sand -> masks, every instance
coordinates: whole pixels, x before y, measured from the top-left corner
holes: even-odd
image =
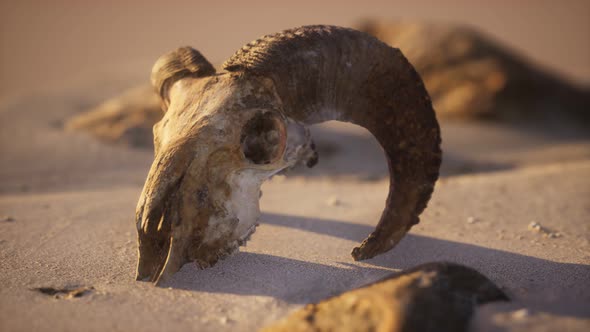
[[[261,225],[245,248],[212,268],[201,271],[189,263],[162,288],[134,280],[137,255],[134,209],[153,156],[152,151],[104,144],[85,134],[63,131],[64,120],[143,81],[151,62],[129,56],[130,66],[117,57],[107,57],[92,73],[61,79],[53,68],[43,87],[24,91],[27,76],[19,81],[19,88],[1,95],[0,109],[0,331],[150,331],[173,330],[218,331],[252,331],[269,324],[303,305],[375,281],[394,271],[433,261],[450,261],[464,264],[483,272],[514,300],[508,304],[491,304],[480,308],[473,321],[473,331],[569,330],[586,332],[590,327],[590,136],[586,126],[568,123],[513,124],[486,122],[442,122],[444,160],[441,179],[419,225],[391,252],[363,262],[353,262],[349,251],[372,230],[383,208],[388,184],[384,156],[375,141],[363,128],[331,122],[312,129],[319,148],[320,162],[316,169],[295,169],[285,176],[277,176],[263,186]],[[74,298],[48,296],[32,289],[39,287],[81,287],[90,287],[83,296]],[[170,42],[163,33],[149,55],[163,52]],[[528,228],[532,221],[559,235],[553,238]],[[250,29],[251,39],[268,30]],[[344,22],[353,14],[332,20]],[[67,43],[84,36],[72,35]]]
[[[590,144],[582,133],[568,132],[558,139],[552,134],[505,125],[443,123],[445,159],[443,176],[421,221],[394,251],[363,262],[353,262],[348,252],[371,231],[383,207],[387,186],[384,160],[373,138],[362,128],[332,123],[313,129],[323,158],[317,168],[275,177],[263,186],[261,227],[242,251],[206,271],[187,264],[163,289],[133,279],[137,255],[135,227],[133,221],[134,208],[152,157],[151,151],[104,145],[85,135],[64,132],[56,121],[80,109],[70,96],[60,95],[19,100],[1,110],[2,158],[0,213],[14,220],[0,223],[1,268],[0,281],[0,328],[7,331],[48,330],[144,330],[179,329],[249,331],[264,326],[304,304],[380,279],[389,273],[425,262],[445,260],[465,264],[485,273],[514,299],[514,304],[486,306],[474,321],[484,330],[512,321],[498,318],[507,311],[525,308],[531,311],[523,322],[547,326],[546,315],[551,315],[550,324],[569,324],[580,331],[589,326],[590,240],[588,217],[590,206]],[[58,299],[30,290],[36,287],[60,287],[86,286],[95,288],[88,295],[72,299]],[[559,238],[548,238],[527,228],[534,221],[561,234]]]

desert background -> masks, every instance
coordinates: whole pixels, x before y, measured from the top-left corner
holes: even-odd
[[[69,120],[101,108],[102,102],[148,83],[151,66],[160,55],[183,44],[193,46],[218,66],[244,44],[266,34],[301,25],[324,24],[357,27],[368,21],[441,22],[467,24],[521,56],[526,63],[587,94],[590,83],[590,1],[368,1],[357,2],[333,1],[170,2],[1,1],[0,8],[0,330],[4,331],[132,331],[136,330],[253,331],[268,325],[299,308],[425,262],[448,261],[464,264],[482,272],[510,296],[511,303],[493,303],[478,308],[471,322],[472,331],[588,331],[590,324],[590,132],[584,107],[571,118],[557,102],[554,115],[538,119],[534,108],[514,111],[527,114],[517,119],[454,118],[439,114],[443,143],[443,167],[433,197],[418,223],[395,250],[366,261],[354,262],[348,252],[372,230],[382,211],[388,184],[387,166],[381,148],[366,129],[334,121],[311,128],[321,157],[318,166],[311,169],[296,169],[263,185],[261,224],[249,243],[236,254],[205,271],[188,264],[163,288],[134,280],[137,251],[134,210],[154,154],[149,145],[108,142],[85,130],[67,130]],[[79,297],[49,296],[33,289],[85,287],[89,290]]]

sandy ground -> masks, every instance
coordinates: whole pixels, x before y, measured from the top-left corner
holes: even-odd
[[[147,36],[135,42],[142,54],[93,55],[82,31],[69,33],[45,62],[48,74],[25,93],[38,63],[33,62],[23,74],[3,60],[2,70],[15,84],[10,89],[4,79],[0,103],[0,314],[0,331],[129,331],[138,330],[253,331],[305,304],[374,281],[388,274],[426,262],[443,260],[463,263],[485,273],[515,300],[509,304],[493,304],[480,308],[473,322],[473,331],[590,331],[590,134],[586,127],[561,123],[520,125],[497,123],[442,123],[444,156],[442,176],[422,220],[394,251],[363,262],[354,262],[348,253],[372,230],[382,210],[387,191],[386,166],[382,152],[372,137],[362,128],[332,122],[312,129],[320,151],[320,165],[310,170],[294,170],[285,176],[275,177],[263,186],[261,226],[241,252],[205,271],[188,264],[162,289],[133,279],[137,257],[134,209],[153,156],[152,151],[105,145],[82,133],[67,133],[61,128],[64,120],[145,79],[153,58],[171,47],[194,41],[168,37],[164,32],[149,37],[158,41],[148,45]],[[58,9],[37,12],[33,30],[22,32],[41,39],[40,48],[61,32],[68,21],[54,23]],[[220,29],[230,49],[284,24],[298,25],[295,18],[244,29],[229,37],[228,29]],[[574,57],[559,67],[561,53],[547,53],[536,56],[562,72],[579,74],[577,80],[588,81],[588,63]],[[61,287],[86,286],[94,289],[78,299],[57,299],[32,290],[37,287]],[[86,14],[66,16],[72,21],[95,17],[87,22],[89,29],[99,29],[101,10],[86,11],[74,6],[68,10]],[[496,36],[518,25],[507,15],[505,26],[481,13],[481,26],[496,27]],[[354,15],[372,11],[338,10],[327,23],[350,24]],[[26,7],[12,8],[13,16],[2,23],[11,28],[23,20],[15,14],[28,13]],[[107,32],[97,30],[95,44],[116,46],[125,39],[106,40]],[[533,221],[560,235],[553,239],[527,228]],[[206,43],[216,63],[232,51]],[[512,35],[511,45],[518,45],[529,36],[526,27]],[[18,46],[20,42],[2,28],[4,45]],[[441,12],[439,16],[451,19],[467,16],[465,12]],[[546,46],[523,43],[530,55]],[[18,59],[7,51],[0,47],[2,59]],[[47,23],[47,36],[32,33]],[[323,12],[307,16],[303,23],[320,18]],[[421,12],[403,7],[399,15]],[[64,51],[75,57],[68,68]],[[90,66],[84,61],[93,61],[102,56],[103,62]],[[124,26],[121,16],[109,28]],[[588,53],[588,44],[582,45],[577,55]],[[207,40],[201,29],[196,35],[200,41]],[[169,13],[156,27],[174,18]],[[573,35],[560,42],[581,41]],[[155,18],[144,13],[135,21]],[[530,25],[546,22],[538,16]],[[27,50],[21,61],[33,59]],[[131,39],[134,28],[122,34]],[[425,11],[431,17],[436,8]],[[73,45],[87,45],[77,50]]]
[[[555,328],[567,320],[580,331],[588,324],[589,278],[588,258],[590,247],[588,243],[587,205],[560,197],[588,197],[590,162],[580,162],[484,176],[465,176],[446,181],[438,190],[423,221],[394,251],[363,263],[351,262],[348,251],[371,230],[387,188],[385,183],[339,183],[299,179],[270,182],[265,188],[263,223],[247,248],[211,269],[201,271],[190,265],[185,266],[164,289],[133,281],[133,268],[136,256],[134,227],[129,217],[139,189],[131,186],[112,190],[28,195],[4,195],[0,207],[12,213],[16,221],[2,226],[2,270],[1,319],[4,331],[51,330],[59,331],[92,330],[206,330],[250,331],[274,320],[300,305],[379,279],[393,270],[407,268],[423,262],[442,260],[459,262],[476,268],[503,287],[515,300],[514,309],[529,308],[532,316],[550,314],[559,317],[551,321]],[[28,290],[34,286],[92,285],[96,291],[79,299],[59,300]],[[547,239],[526,229],[532,219],[565,234],[561,238]],[[342,198],[342,206],[330,207],[323,198],[335,195]],[[482,323],[492,324],[496,308],[486,308]],[[473,224],[466,223],[468,216],[476,216],[479,221]],[[534,199],[522,200],[532,192],[536,193]],[[556,185],[547,188],[547,179]],[[505,304],[496,309],[503,313]],[[295,199],[299,204],[286,204]]]
[[[276,320],[301,305],[374,281],[392,272],[425,262],[444,260],[462,263],[480,270],[504,288],[515,301],[511,304],[485,306],[474,320],[478,330],[517,330],[522,327],[568,326],[581,332],[590,326],[590,222],[590,141],[587,133],[569,126],[567,131],[558,125],[530,127],[485,123],[442,123],[445,156],[443,175],[421,223],[392,252],[358,264],[350,259],[349,251],[371,231],[380,214],[387,190],[385,161],[374,139],[361,127],[331,123],[313,128],[322,159],[316,169],[295,170],[286,176],[275,177],[263,186],[262,224],[245,249],[211,269],[199,270],[188,264],[163,289],[134,280],[136,237],[132,214],[152,157],[151,151],[104,145],[85,135],[65,132],[59,127],[62,120],[112,93],[117,84],[91,86],[81,85],[66,92],[6,101],[0,112],[1,151],[0,213],[14,220],[0,222],[0,329],[7,331],[127,330],[212,330],[250,331]],[[94,291],[77,299],[58,299],[30,290],[36,287],[63,287],[68,286],[94,286]],[[533,220],[562,236],[549,239],[527,228]],[[524,318],[511,312],[523,308],[530,310]],[[88,89],[94,91],[92,98],[81,98]],[[330,204],[337,198],[339,205]]]

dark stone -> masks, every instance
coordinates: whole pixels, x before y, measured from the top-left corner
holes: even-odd
[[[471,317],[477,305],[498,301],[509,301],[508,297],[493,283],[480,273],[468,267],[452,263],[428,263],[389,277],[374,283],[304,307],[278,323],[263,329],[263,331],[334,331],[345,329],[349,331],[382,331],[403,332],[418,331],[457,332],[466,331]]]

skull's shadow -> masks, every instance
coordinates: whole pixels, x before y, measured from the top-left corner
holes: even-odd
[[[561,263],[505,251],[418,235],[408,234],[394,250],[358,264],[351,261],[328,265],[260,253],[241,252],[209,269],[201,270],[189,263],[164,286],[182,289],[206,292],[269,296],[291,303],[303,304],[317,301],[380,279],[392,273],[392,269],[406,269],[423,263],[435,261],[448,261],[463,264],[479,270],[507,292],[517,302],[538,310],[564,315],[588,317],[590,312],[587,306],[572,304],[573,297],[583,302],[590,298],[590,292],[579,292],[580,286],[590,284],[590,265]],[[262,219],[268,224],[297,229],[356,241],[360,241],[373,230],[371,226],[331,220],[264,213]]]

